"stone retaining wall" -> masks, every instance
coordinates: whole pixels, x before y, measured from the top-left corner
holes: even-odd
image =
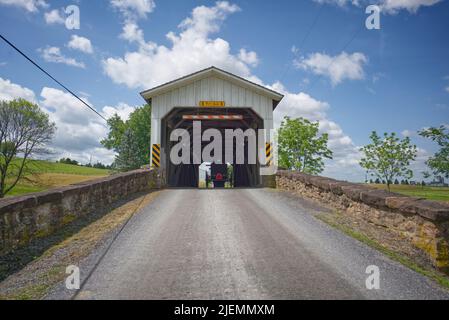
[[[343,182],[328,178],[309,175],[297,172],[285,171],[279,171],[276,177],[276,182],[279,189],[289,190],[306,197],[314,199],[330,207],[338,210],[357,219],[362,219],[373,224],[384,227],[389,231],[394,232],[410,242],[425,253],[436,268],[449,274],[449,204],[415,198],[372,188],[366,185]]]
[[[139,192],[160,188],[160,172],[146,169],[113,175],[102,179],[87,181],[83,183],[17,197],[6,198],[0,200],[0,256],[14,249],[27,244],[33,239],[49,235],[62,226],[78,218],[102,209],[119,200]]]

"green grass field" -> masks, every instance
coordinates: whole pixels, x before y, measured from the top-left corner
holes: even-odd
[[[97,175],[107,175],[109,172],[109,170],[92,168],[79,166],[60,163],[56,163],[47,161],[37,160],[31,160],[29,166],[33,170],[35,170],[39,173],[52,173],[71,174],[88,176]]]
[[[431,187],[427,186],[421,187],[423,186],[403,185],[391,185],[391,191],[394,192],[410,196],[417,197],[425,198],[431,200],[433,200],[449,202],[449,187]],[[382,189],[387,190],[387,186],[380,184],[369,184],[378,189]]]
[[[31,160],[28,166],[32,173],[25,176],[7,196],[14,196],[47,190],[53,188],[82,182],[106,176],[110,174],[110,170],[92,168],[46,161],[38,160]]]

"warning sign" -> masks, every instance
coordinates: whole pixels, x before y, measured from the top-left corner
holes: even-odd
[[[200,101],[199,104],[200,107],[225,107],[225,101]]]

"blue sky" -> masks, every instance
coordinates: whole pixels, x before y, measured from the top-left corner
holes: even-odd
[[[364,174],[356,162],[360,159],[359,147],[369,142],[368,137],[372,130],[409,135],[419,148],[419,157],[412,167],[417,174],[424,169],[423,161],[436,150],[436,146],[416,136],[416,131],[424,127],[447,124],[449,117],[449,2],[444,0],[378,0],[382,9],[380,30],[367,30],[365,26],[367,0],[237,1],[222,2],[208,1],[94,0],[65,1],[25,0],[0,0],[0,32],[41,64],[52,74],[86,99],[107,117],[115,112],[125,117],[138,105],[143,104],[139,91],[212,65],[217,66],[283,92],[286,96],[275,115],[277,122],[285,115],[306,117],[320,121],[322,131],[330,134],[330,145],[336,156],[326,167],[325,175],[350,180],[363,180]],[[106,162],[112,161],[113,155],[98,143],[107,131],[101,119],[75,101],[4,43],[0,46],[0,99],[10,99],[20,96],[36,101],[49,113],[59,128],[53,146],[57,156],[70,156],[86,163],[90,157]],[[65,28],[66,15],[62,9],[70,5],[79,6],[81,17],[79,31]]]

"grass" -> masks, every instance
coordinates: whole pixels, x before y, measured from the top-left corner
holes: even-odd
[[[427,268],[419,265],[407,257],[392,250],[387,248],[381,244],[374,240],[361,233],[354,230],[347,226],[338,223],[329,218],[323,214],[314,216],[318,219],[324,222],[332,227],[361,242],[377,250],[394,260],[413,270],[414,271],[432,279],[444,287],[449,289],[449,278],[446,276],[432,269]]]
[[[96,249],[100,248],[104,241],[109,238],[110,234],[120,227],[142,208],[149,204],[158,196],[159,192],[154,192],[147,194],[140,194],[136,197],[125,200],[111,208],[79,219],[57,231],[57,233],[46,239],[36,239],[31,246],[19,249],[7,255],[0,258],[0,300],[34,300],[44,298],[54,286],[63,281],[66,277],[65,268],[69,265],[80,265],[82,261]]]
[[[30,160],[28,167],[31,173],[24,176],[15,187],[7,196],[14,196],[43,191],[49,189],[63,186],[82,182],[106,176],[110,174],[109,170],[85,167],[39,160]],[[13,181],[9,180],[10,184]]]
[[[449,202],[449,187],[437,187],[423,186],[425,187],[414,185],[391,185],[390,187],[392,192],[394,192],[410,196],[429,199],[429,200],[433,200]],[[371,184],[368,186],[372,186],[375,188],[380,189],[387,190],[387,186],[382,184]]]
[[[67,174],[84,175],[88,176],[92,175],[94,176],[103,175],[103,176],[108,174],[110,170],[104,169],[100,169],[66,164],[40,160],[32,160],[29,162],[29,166],[32,171],[36,171],[38,173],[56,173]]]

